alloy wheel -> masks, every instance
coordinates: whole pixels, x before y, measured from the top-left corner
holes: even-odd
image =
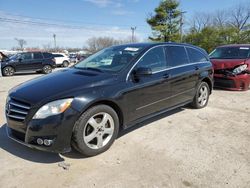
[[[48,74],[52,72],[52,68],[48,65],[44,66],[43,70],[45,74]]]
[[[104,112],[96,114],[89,119],[85,127],[83,134],[84,141],[87,146],[92,149],[100,149],[107,145],[111,139],[114,133],[114,121],[112,117],[107,113]]]
[[[6,67],[4,70],[4,75],[8,76],[12,76],[14,73],[14,69],[11,67]]]
[[[207,102],[209,94],[208,93],[208,88],[206,86],[202,86],[199,91],[199,93],[198,102],[201,107],[205,106]]]

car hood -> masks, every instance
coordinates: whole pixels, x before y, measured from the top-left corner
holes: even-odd
[[[89,89],[93,90],[96,87],[105,85],[109,85],[115,82],[114,75],[105,73],[101,73],[93,71],[87,70],[82,70],[74,68],[71,68],[55,72],[45,76],[42,76],[19,85],[10,90],[9,96],[15,99],[22,100],[20,101],[26,102],[32,105],[38,105],[49,100],[54,100],[62,98],[73,97],[75,93],[83,93]]]
[[[241,65],[245,63],[245,60],[243,59],[211,59],[211,61],[213,65],[214,70],[228,69],[232,69],[236,67],[237,66]]]

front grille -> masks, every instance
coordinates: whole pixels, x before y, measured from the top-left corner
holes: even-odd
[[[6,107],[6,113],[7,117],[13,120],[18,121],[24,121],[30,109],[30,105],[28,104],[15,99],[12,99],[12,98],[7,102]]]

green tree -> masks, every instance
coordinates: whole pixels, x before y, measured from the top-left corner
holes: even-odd
[[[171,41],[179,41],[180,37],[180,36],[179,32],[181,11],[179,9],[178,11],[179,2],[175,0],[162,0],[157,8],[155,8],[155,14],[151,14],[147,20],[147,23],[150,25],[153,32],[153,36],[148,38],[151,40],[156,41],[166,41],[164,42]]]

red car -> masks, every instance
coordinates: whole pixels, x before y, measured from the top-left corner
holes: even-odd
[[[209,56],[213,65],[214,69],[214,86],[217,87],[226,89],[230,90],[241,91],[247,90],[249,89],[250,81],[250,44],[239,44],[235,45],[229,45],[221,46],[215,49]]]

